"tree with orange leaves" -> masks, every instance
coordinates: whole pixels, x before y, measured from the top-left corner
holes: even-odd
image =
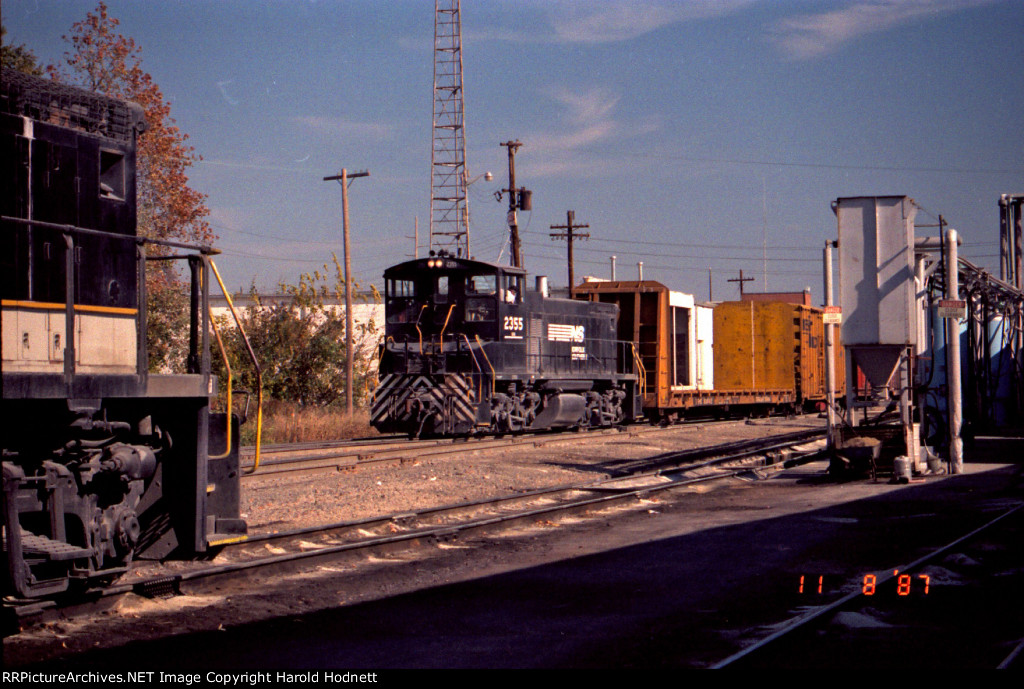
[[[187,169],[200,159],[193,147],[187,144],[188,136],[177,127],[159,87],[141,67],[141,47],[132,39],[118,33],[119,20],[109,15],[105,4],[101,1],[94,13],[88,13],[85,19],[72,25],[72,35],[63,37],[72,47],[65,53],[66,71],[52,65],[47,68],[53,79],[75,82],[85,88],[117,98],[137,102],[144,110],[148,127],[137,146],[139,233],[145,237],[207,243],[215,238],[206,220],[209,211],[205,204],[206,196],[189,187]]]
[[[170,115],[170,105],[150,75],[141,68],[141,47],[132,39],[118,33],[119,20],[109,15],[106,5],[101,1],[95,11],[73,25],[71,34],[62,37],[70,44],[63,68],[49,64],[47,69],[52,79],[72,83],[103,94],[139,104],[144,110],[148,127],[137,143],[137,214],[139,235],[148,238],[210,244],[215,237],[207,221],[206,196],[188,185],[188,169],[200,159]],[[181,369],[187,351],[188,301],[182,281],[169,262],[161,261],[147,267],[148,354],[151,371],[168,371]],[[160,247],[152,247],[149,253],[160,253]]]

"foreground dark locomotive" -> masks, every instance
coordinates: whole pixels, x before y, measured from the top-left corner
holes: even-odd
[[[636,418],[642,412],[636,353],[631,343],[616,341],[617,306],[548,297],[542,283],[537,290],[525,291],[525,270],[441,254],[400,264],[385,271],[386,307],[386,338],[382,346],[379,382],[371,412],[371,422],[382,432],[404,432],[413,435],[450,435],[611,425]]]
[[[0,189],[0,296],[2,300],[2,397],[0,413],[3,484],[3,595],[47,596],[108,581],[123,572],[134,557],[194,556],[246,529],[238,514],[238,451],[209,457],[210,432],[224,434],[226,417],[211,419],[209,399],[217,384],[210,373],[206,331],[209,248],[143,240],[136,236],[135,144],[146,124],[137,106],[4,69],[0,89],[0,127],[3,185]],[[185,259],[192,273],[190,352],[186,373],[158,375],[147,372],[145,274],[147,260]]]

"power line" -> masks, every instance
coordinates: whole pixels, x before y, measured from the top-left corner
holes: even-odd
[[[701,244],[681,242],[664,242],[637,240],[620,240],[594,237],[595,241],[623,244],[638,245],[661,246],[683,246],[691,248],[711,248],[737,250],[760,250],[761,247],[753,247],[749,245],[723,245]],[[787,246],[781,245],[768,248],[771,250],[794,250],[819,252],[820,249],[804,245],[798,246]],[[523,231],[526,233],[539,235],[544,233],[533,231]]]
[[[765,160],[718,158],[689,156],[670,154],[640,153],[623,154],[629,157],[656,159],[680,160],[690,162],[724,163],[731,164],[782,167],[803,167],[821,169],[854,170],[903,172],[928,172],[970,174],[1024,174],[1024,169],[985,169],[942,167],[911,167],[872,165],[858,165],[827,163],[801,162],[777,160]]]
[[[656,257],[671,258],[676,258],[694,260],[731,260],[750,261],[755,257],[726,256],[713,256],[690,254],[676,254],[672,253],[658,252]],[[820,263],[820,258],[769,257],[768,262],[789,262]],[[643,257],[651,255],[638,251],[624,251],[620,250],[617,252],[621,255]],[[578,250],[589,254],[600,253],[604,253],[603,249],[591,247],[589,248],[582,248]]]
[[[653,264],[645,261],[645,267],[651,269],[675,271],[673,272],[699,271],[704,268],[697,266],[691,268],[685,266],[681,268],[678,264],[673,265],[661,264]],[[788,270],[784,271],[768,271],[768,275],[779,276],[816,276],[820,277],[820,271],[799,271]],[[555,256],[548,254],[543,254],[530,252],[526,254],[530,259],[558,262],[563,260],[561,256]],[[576,263],[606,267],[607,263],[603,261],[581,259],[577,259]],[[739,258],[734,262],[743,262],[748,261],[751,259]]]

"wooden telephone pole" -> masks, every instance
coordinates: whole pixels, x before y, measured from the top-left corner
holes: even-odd
[[[517,210],[532,210],[531,192],[523,188],[516,188],[515,183],[515,166],[514,162],[516,152],[523,144],[517,140],[512,140],[499,144],[508,149],[508,163],[509,187],[500,191],[508,194],[509,206],[507,220],[510,232],[510,243],[511,265],[518,268],[523,266],[521,243],[518,230]]]
[[[353,327],[352,302],[351,261],[349,223],[348,186],[353,178],[370,176],[368,171],[356,172],[349,174],[344,167],[339,175],[324,177],[322,181],[338,181],[342,189],[343,215],[343,233],[345,296],[346,326],[346,409],[349,416],[353,414],[353,339],[352,335]]]
[[[551,225],[549,229],[558,230],[565,230],[565,232],[551,233],[550,236],[553,239],[566,239],[568,248],[567,263],[568,261],[568,284],[571,297],[574,284],[574,277],[573,241],[575,238],[586,239],[590,237],[589,233],[582,233],[574,232],[574,230],[589,228],[589,224],[574,224],[574,210],[567,210],[567,221],[565,225]]]
[[[742,269],[739,272],[739,278],[735,279],[728,279],[727,282],[738,282],[739,284],[740,293],[741,299],[744,294],[744,286],[743,286],[745,282],[753,281],[755,278],[750,277],[744,278]]]

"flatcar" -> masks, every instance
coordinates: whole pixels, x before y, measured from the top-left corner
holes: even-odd
[[[513,432],[529,430],[610,426],[634,419],[641,415],[642,395],[638,356],[631,342],[615,338],[619,310],[615,305],[549,297],[543,277],[537,280],[536,289],[526,290],[526,270],[439,253],[393,266],[385,272],[385,339],[380,352],[379,382],[371,409],[371,423],[381,432],[401,432],[415,436]]]
[[[0,297],[2,301],[2,398],[0,404],[3,487],[3,594],[23,598],[47,597],[108,582],[123,573],[133,558],[193,557],[246,532],[239,511],[238,448],[210,457],[210,434],[225,433],[227,417],[211,414],[210,399],[218,383],[211,373],[207,338],[208,248],[146,240],[136,235],[136,141],[146,127],[141,107],[4,68],[0,82],[0,141],[4,184],[0,189]],[[145,275],[147,260],[186,260],[192,273],[191,327],[187,371],[157,375],[147,371]]]

